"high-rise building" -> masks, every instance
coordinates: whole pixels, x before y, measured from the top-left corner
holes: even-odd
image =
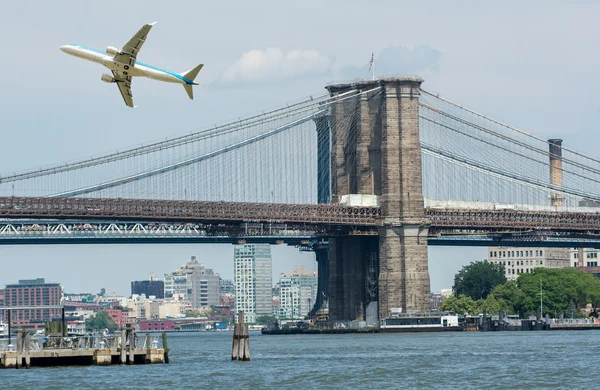
[[[502,264],[505,269],[505,274],[507,279],[512,280],[516,279],[520,273],[531,273],[534,269],[539,267],[552,268],[565,268],[570,266],[569,248],[515,247],[488,247],[488,262]]]
[[[167,299],[173,299],[177,301],[184,301],[191,302],[192,308],[197,308],[206,307],[219,304],[219,282],[220,278],[218,274],[214,273],[212,269],[207,269],[196,260],[196,256],[192,256],[190,261],[179,269],[169,274],[165,274],[164,287],[165,292],[164,297]]]
[[[232,280],[226,279],[220,279],[219,286],[219,290],[220,294],[234,294],[235,292],[235,287]]]
[[[235,296],[235,311],[244,311],[244,321],[250,323],[254,323],[257,316],[272,315],[272,261],[270,247],[268,244],[245,244],[234,246],[234,274]]]
[[[185,301],[191,301],[192,287],[192,282],[191,275],[193,272],[195,267],[200,266],[199,262],[196,260],[196,256],[192,256],[190,261],[179,269],[171,273],[164,275],[164,298]]]
[[[220,301],[219,286],[220,276],[211,269],[207,269],[201,264],[194,268],[191,275],[192,285],[191,303],[193,308],[197,308],[208,307],[212,305],[219,305]]]
[[[57,306],[61,304],[62,294],[62,288],[59,283],[46,283],[44,278],[39,278],[30,280],[19,280],[18,284],[7,284],[4,293],[5,306],[9,307],[20,306],[34,306],[30,309],[14,310],[11,315],[11,322],[15,325],[22,325],[26,326],[35,323],[39,323],[53,319],[61,316],[61,308],[47,309],[36,309],[35,306]]]
[[[293,273],[287,274],[281,274],[279,285],[280,289],[279,310],[279,319],[304,319],[312,309],[315,302],[318,289],[318,278],[316,272],[304,272],[304,267],[294,267]]]
[[[143,294],[147,297],[153,296],[159,299],[163,299],[164,297],[165,289],[164,282],[156,278],[154,274],[151,274],[149,280],[137,281],[131,281],[131,294],[134,295],[134,294],[141,295]]]

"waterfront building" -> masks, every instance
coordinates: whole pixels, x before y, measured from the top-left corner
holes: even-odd
[[[185,317],[186,311],[191,310],[191,306],[190,302],[161,300],[152,300],[145,297],[135,295],[127,305],[128,315],[130,319],[130,322],[145,320],[171,318],[178,318]]]
[[[248,323],[254,323],[257,316],[272,315],[272,261],[270,247],[268,244],[245,244],[234,246],[234,274],[235,296],[235,312],[244,311],[244,321]]]
[[[46,283],[44,277],[30,280],[21,280],[16,284],[7,284],[4,293],[5,306],[11,307],[18,306],[56,306],[61,304],[62,294],[62,288],[59,283]],[[46,321],[61,317],[62,311],[60,308],[52,309],[33,309],[14,310],[11,315],[11,322],[16,326],[27,326],[35,324],[40,324]],[[6,312],[4,321],[8,319]]]
[[[539,267],[552,268],[565,268],[570,266],[569,249],[565,248],[517,247],[488,247],[488,262],[504,265],[505,271],[505,275],[508,280],[515,280],[521,273],[531,273],[534,269]]]
[[[143,320],[138,323],[141,332],[164,331],[175,331],[175,320]]]
[[[137,281],[131,281],[131,294],[134,295],[135,294],[140,295],[144,294],[148,297],[153,296],[159,299],[163,299],[165,296],[165,288],[164,281],[157,279],[154,274],[150,274],[149,280]]]
[[[279,305],[279,319],[296,319],[300,320],[305,318],[312,309],[316,299],[317,292],[318,278],[316,272],[305,272],[303,267],[294,267],[293,272],[289,274],[281,274],[279,285],[280,292]]]

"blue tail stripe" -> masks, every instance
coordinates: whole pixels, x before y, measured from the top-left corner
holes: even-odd
[[[168,74],[177,78],[183,81],[187,84],[193,84],[193,81],[185,78],[179,74],[175,73],[171,71],[156,67],[136,60],[136,64],[139,65]],[[105,55],[112,56],[104,51],[78,44],[70,44],[73,46],[79,47],[93,52]]]

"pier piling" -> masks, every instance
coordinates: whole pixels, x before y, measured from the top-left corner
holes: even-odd
[[[121,346],[120,355],[120,363],[122,364],[126,364],[126,332],[128,332],[124,329],[122,329],[121,332],[121,343],[120,348]]]
[[[135,351],[135,329],[129,325],[130,328],[128,332],[129,334],[129,365],[133,365],[135,361],[134,349]]]
[[[17,329],[17,346],[16,350],[17,354],[16,368],[19,369],[22,367],[23,351],[23,330],[19,329],[18,331]]]
[[[166,332],[162,332],[162,341],[164,353],[164,362],[165,364],[169,364],[169,355],[168,357],[169,351],[167,341],[167,336]],[[150,341],[150,340],[148,337],[148,346]]]
[[[31,336],[28,331],[27,333],[26,331],[24,339],[25,359],[25,368],[30,370],[31,366],[30,354],[31,340]]]
[[[248,324],[244,324],[244,316],[243,311],[239,311],[238,316],[238,320],[234,327],[233,341],[232,350],[232,361],[235,360],[249,361],[250,359],[249,335],[248,330]]]

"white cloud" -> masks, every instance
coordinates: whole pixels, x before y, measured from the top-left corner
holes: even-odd
[[[223,72],[219,81],[225,84],[242,83],[249,83],[259,81],[279,80],[324,74],[329,71],[331,64],[331,60],[323,55],[318,50],[290,50],[285,53],[279,48],[272,47],[265,50],[252,50],[244,53],[236,62]]]

